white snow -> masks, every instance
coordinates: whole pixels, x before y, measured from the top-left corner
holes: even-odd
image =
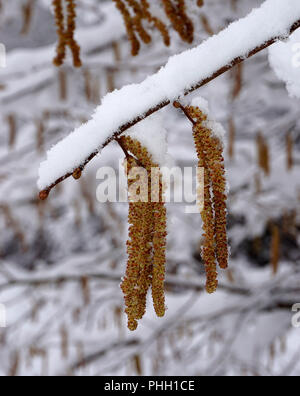
[[[200,96],[198,96],[192,99],[191,105],[197,107],[205,114],[209,117],[211,116],[210,114],[210,110],[208,101]]]
[[[191,105],[199,108],[207,117],[207,121],[205,122],[205,126],[212,131],[213,134],[219,139],[222,144],[224,144],[224,140],[225,138],[226,132],[222,125],[220,123],[216,122],[212,113],[210,109],[209,104],[207,100],[199,96],[197,97],[196,97],[192,100]]]
[[[298,30],[285,42],[279,42],[270,47],[269,52],[269,59],[271,67],[273,68],[278,78],[282,80],[286,83],[287,89],[291,97],[300,98],[300,31]]]
[[[64,174],[70,172],[83,163],[93,151],[100,150],[105,141],[123,125],[139,116],[162,102],[174,100],[179,97],[188,89],[211,75],[223,66],[232,62],[236,57],[245,56],[253,49],[274,37],[287,37],[291,27],[300,17],[300,2],[296,0],[266,0],[261,7],[253,10],[247,17],[229,25],[227,29],[212,37],[197,47],[170,58],[166,66],[140,84],[129,85],[104,97],[102,103],[95,111],[91,120],[77,129],[48,152],[47,160],[40,165],[38,187],[44,189]]]

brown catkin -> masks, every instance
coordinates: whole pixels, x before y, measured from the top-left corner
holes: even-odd
[[[158,18],[152,15],[150,11],[150,6],[148,1],[146,0],[141,0],[141,2],[143,9],[144,16],[148,21],[149,23],[154,25],[161,34],[165,45],[170,47],[170,36],[167,27],[164,22],[163,22]]]
[[[258,164],[260,168],[264,171],[265,175],[269,176],[270,174],[270,154],[268,145],[266,140],[262,134],[263,133],[259,132],[256,139],[257,143],[258,159]]]
[[[185,0],[177,0],[177,4],[178,14],[185,28],[185,37],[184,41],[189,42],[187,43],[192,43],[194,39],[194,26],[191,20],[188,16],[186,11],[186,7]]]
[[[53,4],[55,16],[55,20],[57,28],[58,41],[57,50],[57,55],[54,59],[53,62],[56,66],[60,66],[63,64],[66,54],[66,44],[64,26],[64,22],[63,5],[62,0],[53,0]]]
[[[137,354],[133,356],[133,361],[135,370],[138,376],[142,376],[142,369],[141,356]]]
[[[134,27],[135,27],[131,16],[129,11],[128,10],[124,1],[120,0],[112,0],[115,2],[117,9],[121,12],[125,25],[129,41],[131,42],[131,52],[132,56],[137,56],[139,52],[140,48],[140,44],[136,36]]]
[[[202,144],[204,149],[208,167],[210,172],[213,195],[213,199],[215,215],[215,227],[216,249],[217,258],[220,266],[223,270],[228,267],[228,244],[226,227],[227,221],[227,214],[226,203],[227,199],[226,188],[226,176],[223,153],[223,148],[219,139],[213,135],[212,131],[207,124],[207,116],[198,109],[193,108],[192,115],[196,115],[197,121],[196,125],[194,127],[194,134],[196,133],[200,135]]]
[[[164,288],[165,274],[166,252],[166,241],[167,231],[166,233],[167,225],[166,221],[167,215],[165,206],[162,200],[163,190],[162,181],[160,181],[159,192],[159,200],[161,201],[155,204],[154,221],[154,226],[153,247],[154,251],[153,260],[153,270],[152,293],[154,308],[156,313],[158,317],[163,317],[165,314],[165,301]]]
[[[63,324],[60,329],[61,346],[61,354],[62,358],[66,359],[68,357],[69,353],[69,335],[67,330],[65,326]]]
[[[12,355],[10,361],[11,359],[9,371],[9,376],[14,377],[18,375],[20,364],[20,353],[18,352],[14,352]]]
[[[65,26],[65,21],[63,4],[63,0],[53,0],[53,4],[55,16],[55,20],[57,28],[58,41],[57,50],[57,55],[54,59],[53,63],[58,67],[62,65],[66,57],[66,48],[68,45],[72,53],[73,59],[73,63],[74,67],[81,67],[82,63],[80,57],[80,47],[75,39],[76,21],[76,5],[75,0],[64,0],[67,6],[66,29]]]
[[[76,21],[76,5],[75,0],[66,0],[67,4],[67,14],[68,12],[67,21],[67,27],[66,36],[67,42],[72,52],[73,57],[73,61],[74,67],[81,67],[82,63],[80,57],[80,47],[76,41],[75,39]]]
[[[8,143],[11,150],[14,146],[16,141],[17,133],[17,122],[16,117],[14,114],[10,114],[7,116],[7,120],[9,128],[9,136]]]
[[[232,100],[234,100],[238,98],[242,90],[243,86],[243,63],[239,63],[232,71],[233,81],[232,96]]]
[[[163,5],[167,16],[171,23],[173,28],[177,31],[180,36],[182,40],[188,43],[192,43],[194,38],[194,27],[192,22],[187,15],[186,10],[185,0],[162,0]]]
[[[222,145],[219,139],[215,137],[207,122],[207,117],[199,108],[190,106],[184,109],[189,118],[193,121],[193,132],[200,168],[204,168],[205,173],[204,178],[204,208],[201,214],[203,220],[204,238],[204,245],[202,254],[206,269],[207,275],[207,290],[210,294],[215,291],[217,287],[217,281],[216,260],[218,261],[220,268],[225,269],[228,267],[228,243],[226,226],[227,222],[227,215],[226,202],[227,198],[226,189],[226,179]]]
[[[58,70],[58,78],[59,94],[60,100],[63,101],[67,100],[68,94],[68,82],[67,75],[66,71],[62,68]]]
[[[87,306],[89,305],[91,297],[90,289],[89,280],[87,276],[83,276],[80,280],[81,287],[83,299],[84,305]]]
[[[231,7],[235,12],[237,9],[237,1],[239,0],[231,0]]]
[[[272,233],[271,250],[271,263],[272,267],[273,275],[276,275],[278,271],[279,262],[280,258],[280,231],[278,226],[273,224],[271,232]]]
[[[128,328],[133,332],[137,327],[137,318],[140,318],[142,309],[140,304],[138,304],[138,295],[137,286],[140,269],[143,259],[143,238],[144,240],[143,230],[141,224],[141,219],[143,215],[143,206],[141,202],[133,202],[129,201],[129,212],[128,221],[130,225],[129,230],[129,238],[127,244],[127,249],[128,257],[127,268],[125,276],[121,286],[124,295],[126,308],[125,311],[128,317]],[[128,177],[133,168],[138,166],[134,158],[127,158],[126,164]],[[128,178],[128,186],[131,181]]]
[[[224,159],[222,150],[223,150],[222,146],[219,140],[215,138],[213,140],[215,144],[216,149],[216,153],[215,160],[213,165],[211,165],[214,199],[215,221],[216,248],[217,258],[219,265],[221,269],[226,269],[228,266],[228,259],[229,253],[228,249],[227,226],[227,207],[226,203],[227,199],[226,188],[226,179],[225,172]]]
[[[153,168],[159,169],[157,164],[154,163],[146,148],[141,145],[138,141],[134,140],[127,136],[120,139],[123,149],[132,154],[135,158],[128,156],[126,160],[129,190],[131,185],[136,180],[131,180],[130,173],[135,167],[143,167],[147,172],[148,182],[146,188],[148,188],[147,193],[147,202],[135,201],[129,194],[129,238],[127,244],[128,260],[126,274],[121,287],[125,297],[126,312],[128,316],[128,326],[131,331],[137,329],[137,321],[141,319],[144,315],[146,310],[146,299],[149,288],[152,286],[152,294],[154,307],[157,314],[160,317],[164,316],[165,310],[164,284],[165,274],[166,250],[166,210],[163,202],[163,184],[160,176],[159,187],[159,202],[151,202],[152,193],[151,188],[152,183],[151,174]]]
[[[112,44],[112,48],[114,56],[115,63],[119,63],[121,60],[121,50],[119,42],[115,41]]]
[[[150,5],[148,0],[113,0],[117,8],[122,15],[126,28],[128,37],[131,44],[131,52],[133,56],[138,55],[140,48],[140,44],[138,37],[146,44],[149,44],[152,40],[151,36],[147,31],[143,22],[147,22],[159,31],[162,36],[164,44],[169,47],[170,43],[170,37],[167,25],[160,19],[152,14],[150,10]],[[183,41],[188,43],[192,43],[194,38],[194,26],[192,21],[187,14],[185,0],[162,0],[164,10],[173,27],[178,33]],[[198,2],[198,6],[202,6],[203,2]]]
[[[208,293],[212,293],[216,291],[218,284],[217,276],[218,278],[215,251],[215,244],[214,235],[215,231],[214,226],[214,217],[211,193],[211,180],[207,162],[203,148],[201,137],[196,128],[194,128],[193,132],[196,149],[199,162],[198,164],[199,168],[204,168],[204,206],[201,215],[203,223],[204,239],[204,244],[202,250],[202,257],[205,265],[206,275],[207,276],[206,289]]]
[[[205,265],[207,280],[206,285],[206,289],[208,293],[214,293],[218,286],[218,277],[216,261],[215,252],[214,229],[214,217],[212,205],[211,194],[210,178],[208,169],[205,169],[205,182],[204,189],[205,187],[204,202],[204,208],[201,214],[202,219],[203,223],[204,237],[204,244],[202,252],[203,262],[204,260]],[[203,162],[204,167],[206,168],[205,162]],[[199,166],[201,165],[201,161],[199,161]]]
[[[152,40],[150,35],[147,32],[143,26],[143,20],[145,16],[143,9],[138,1],[134,0],[125,0],[128,4],[133,10],[135,14],[134,18],[133,19],[133,23],[136,31],[141,39],[145,44],[149,44]]]
[[[22,35],[25,35],[29,33],[31,25],[33,13],[34,6],[35,4],[35,0],[27,0],[27,3],[23,5],[22,6],[23,20],[23,24],[21,32]]]

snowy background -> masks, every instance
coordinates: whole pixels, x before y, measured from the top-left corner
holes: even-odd
[[[0,70],[0,230],[0,303],[5,304],[7,313],[7,329],[0,329],[0,375],[299,375],[300,329],[292,326],[292,306],[300,301],[300,179],[300,132],[297,81],[300,71],[292,66],[293,43],[281,43],[263,52],[204,87],[190,97],[200,95],[208,99],[215,117],[227,130],[226,159],[230,192],[228,209],[231,251],[230,270],[222,274],[218,292],[210,297],[203,292],[205,278],[200,256],[201,232],[201,216],[185,214],[184,204],[168,205],[169,219],[167,296],[168,310],[165,319],[156,319],[149,300],[148,312],[135,333],[128,333],[122,295],[119,285],[126,266],[127,204],[101,204],[96,201],[97,171],[102,165],[118,168],[123,154],[117,145],[111,144],[88,166],[79,182],[68,180],[53,191],[47,202],[38,202],[37,182],[39,165],[45,158],[47,150],[90,117],[94,109],[105,94],[126,84],[140,82],[163,66],[169,57],[188,48],[173,31],[171,48],[164,47],[157,32],[151,46],[144,46],[139,56],[132,59],[121,17],[111,1],[87,0],[79,2],[78,40],[82,48],[83,69],[74,70],[69,61],[60,71],[52,65],[56,38],[49,0],[35,0],[30,28],[24,33],[22,7],[28,0],[3,0],[0,12],[0,40],[7,48],[7,67]],[[195,45],[249,12],[263,1],[255,0],[208,0],[202,9],[195,6],[196,1],[187,2],[196,28]],[[168,134],[169,153],[177,167],[195,166],[197,161],[190,126],[181,113],[169,106],[159,115]],[[264,137],[269,153],[269,175],[259,165],[257,140],[260,135]],[[280,258],[277,272],[274,267],[274,229],[280,230]],[[292,141],[293,165],[288,167],[288,148]]]

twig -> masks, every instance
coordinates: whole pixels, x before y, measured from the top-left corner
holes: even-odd
[[[173,104],[175,108],[180,108],[188,119],[194,126],[196,123],[190,115],[186,108],[178,101],[175,101]]]
[[[270,46],[276,42],[287,37],[275,37],[271,39],[250,51],[247,55],[240,55],[227,64],[222,67],[214,73],[185,91],[183,95],[187,95],[207,84],[225,73],[237,65],[238,65]],[[126,131],[146,118],[164,108],[170,104],[170,100],[158,103],[157,105],[151,108],[133,120],[122,125],[118,129],[118,130],[107,139],[102,146],[102,148],[106,147],[110,143],[115,140]],[[40,199],[46,199],[53,188],[74,174],[70,172],[59,178],[52,184],[40,193]],[[82,169],[99,154],[99,149],[91,154],[82,164],[80,167]],[[290,28],[289,34],[291,34],[300,27],[300,20],[298,20]]]

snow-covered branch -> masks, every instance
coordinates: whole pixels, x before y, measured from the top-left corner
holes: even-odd
[[[254,10],[246,17],[230,25],[224,30],[209,39],[196,48],[170,58],[166,66],[157,73],[149,77],[140,84],[129,85],[104,97],[102,103],[96,110],[91,120],[77,129],[49,151],[47,160],[40,165],[38,186],[43,192],[41,197],[46,198],[51,189],[72,175],[74,170],[78,168],[83,169],[100,151],[104,147],[134,125],[171,103],[182,95],[186,95],[208,83],[241,62],[273,44],[277,41],[286,38],[300,26],[300,3],[295,0],[268,0],[259,8]]]

